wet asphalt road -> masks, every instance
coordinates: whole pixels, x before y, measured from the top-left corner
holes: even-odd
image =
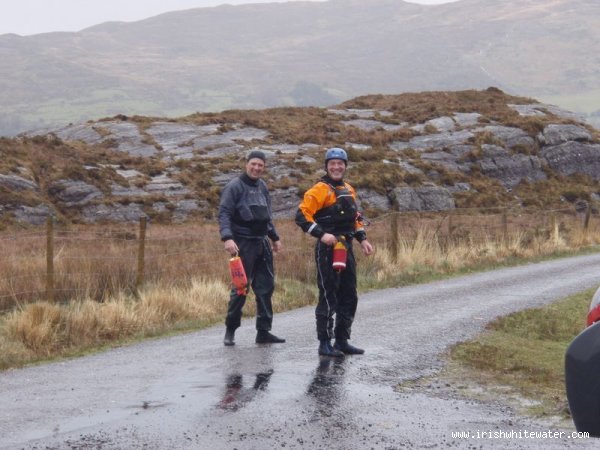
[[[222,346],[224,328],[220,326],[180,336],[154,340],[72,360],[0,373],[0,449],[309,449],[500,448],[592,448],[598,441],[566,438],[524,438],[524,432],[574,432],[574,427],[560,429],[520,416],[499,402],[483,402],[465,399],[450,390],[425,389],[408,391],[395,389],[398,383],[435,374],[443,364],[441,353],[451,345],[474,336],[490,319],[513,311],[539,305],[600,284],[600,254],[596,254],[488,272],[423,285],[372,292],[361,296],[351,342],[366,349],[366,354],[335,361],[317,357],[313,307],[276,315],[273,332],[287,339],[286,344],[256,345],[253,319],[244,320],[233,347]],[[483,437],[481,432],[513,432],[513,439]],[[454,431],[480,433],[480,438],[462,439],[451,436]]]

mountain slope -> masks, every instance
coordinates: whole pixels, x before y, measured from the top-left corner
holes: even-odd
[[[586,94],[588,98],[600,98],[597,87],[600,47],[600,3],[590,0],[466,0],[435,6],[416,5],[397,0],[331,0],[327,2],[301,2],[214,7],[169,13],[134,23],[107,23],[75,33],[51,33],[27,37],[0,35],[0,96],[4,107],[0,115],[0,134],[17,132],[49,124],[58,124],[121,113],[169,116],[177,116],[197,111],[216,111],[231,108],[259,108],[284,105],[328,105],[363,94],[412,92],[438,90],[480,89],[494,84],[505,91],[540,98],[550,97],[569,103],[572,96]],[[599,109],[588,102],[581,107],[587,111]]]

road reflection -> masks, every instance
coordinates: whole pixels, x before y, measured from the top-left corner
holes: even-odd
[[[236,411],[243,407],[254,399],[258,392],[266,390],[271,377],[273,373],[273,369],[263,372],[257,373],[254,378],[254,384],[250,387],[245,387],[244,382],[243,375],[239,374],[232,374],[227,376],[224,393],[222,398],[216,407],[228,411]]]
[[[345,390],[342,384],[345,373],[345,359],[335,358],[321,357],[314,376],[306,391],[308,395],[315,400],[315,415],[323,417],[330,417],[335,414],[336,407],[345,394]]]

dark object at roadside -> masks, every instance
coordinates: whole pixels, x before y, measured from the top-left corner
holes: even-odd
[[[567,396],[572,417],[577,431],[582,432],[587,432],[593,437],[600,437],[600,329],[598,300],[600,296],[600,288],[593,297],[588,316],[588,327],[579,334],[570,344],[565,355],[565,380]]]

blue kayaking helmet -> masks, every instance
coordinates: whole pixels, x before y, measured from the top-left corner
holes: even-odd
[[[335,159],[343,160],[346,166],[348,163],[348,158],[347,154],[345,150],[341,148],[334,147],[327,150],[325,157],[325,166],[327,166],[327,162],[330,160]]]

